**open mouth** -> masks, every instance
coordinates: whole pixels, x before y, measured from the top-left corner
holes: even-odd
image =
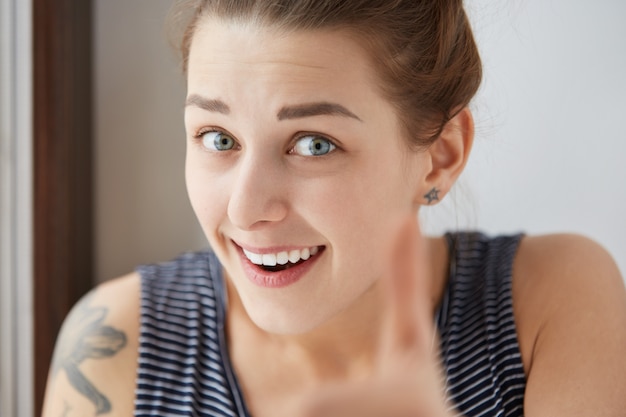
[[[276,272],[286,270],[303,262],[306,262],[303,260],[294,264],[290,264],[282,265],[271,266],[259,265],[264,271],[271,272]]]
[[[291,251],[283,251],[276,253],[270,253],[260,254],[249,251],[245,249],[242,249],[244,256],[253,264],[267,272],[277,272],[289,269],[299,265],[319,255],[324,250],[324,246],[314,246],[308,248],[289,250]]]

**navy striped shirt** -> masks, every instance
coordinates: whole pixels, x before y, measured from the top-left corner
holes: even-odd
[[[177,416],[250,417],[229,359],[224,328],[226,305],[220,264],[212,251],[185,254],[168,263],[140,267],[141,285],[141,307],[140,346],[134,416]],[[446,393],[450,406],[465,416],[478,417],[496,416],[509,417],[523,416],[523,402],[525,379],[516,333],[512,304],[512,264],[521,235],[491,238],[479,233],[446,234],[451,253],[449,280],[436,317],[440,338],[441,357],[446,375]]]

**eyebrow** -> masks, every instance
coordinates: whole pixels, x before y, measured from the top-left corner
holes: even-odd
[[[213,112],[221,113],[226,115],[230,113],[230,108],[226,103],[221,100],[217,99],[208,99],[196,94],[192,94],[186,99],[185,106],[194,106],[208,111]]]
[[[315,102],[282,107],[277,114],[278,121],[310,117],[325,115],[349,117],[357,120],[362,121],[359,117],[345,107],[337,103],[325,102]],[[194,106],[212,112],[228,115],[230,112],[230,107],[223,101],[219,99],[209,99],[196,94],[191,94],[186,100],[185,106]]]
[[[359,117],[340,104],[327,102],[317,102],[313,103],[309,103],[291,106],[285,106],[278,112],[277,116],[278,120],[294,119],[324,115],[338,115],[353,118],[357,120],[362,121]]]

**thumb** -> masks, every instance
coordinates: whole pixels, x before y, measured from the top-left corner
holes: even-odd
[[[411,215],[399,222],[398,231],[395,238],[389,247],[389,274],[385,281],[388,311],[388,320],[386,328],[383,332],[384,337],[383,344],[390,354],[409,351],[422,354],[430,352],[433,331],[432,302],[430,297],[432,282],[425,241],[421,234],[416,215]]]

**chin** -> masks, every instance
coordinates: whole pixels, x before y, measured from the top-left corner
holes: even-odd
[[[302,304],[298,306],[280,306],[278,303],[270,301],[263,303],[257,299],[252,305],[246,306],[244,300],[244,307],[249,318],[258,328],[268,333],[279,335],[300,335],[308,333],[321,326],[330,319],[331,315],[328,311],[326,315],[318,308],[313,311]]]

